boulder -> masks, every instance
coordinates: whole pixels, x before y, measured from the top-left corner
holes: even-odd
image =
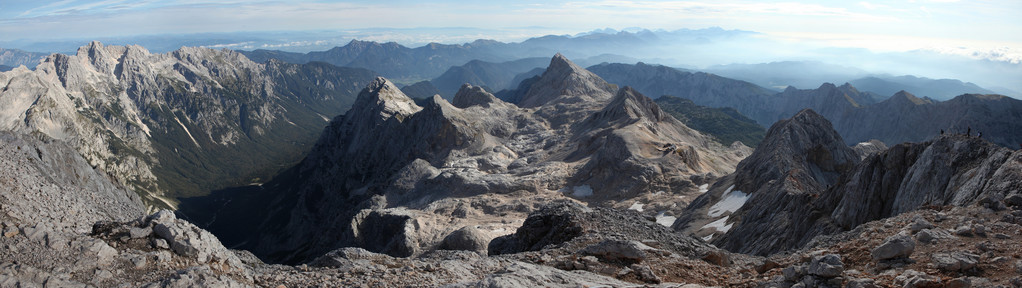
[[[810,274],[825,278],[831,278],[840,276],[845,269],[841,260],[841,256],[836,254],[828,254],[826,255],[814,257],[810,264],[808,272]]]
[[[905,233],[899,233],[885,239],[884,243],[872,250],[871,254],[874,261],[902,258],[907,258],[911,255],[915,248],[915,240],[910,236]]]
[[[177,219],[170,210],[162,210],[148,217],[148,222],[152,227],[153,232],[159,237],[167,241],[172,251],[179,255],[195,259],[201,263],[212,262],[224,263],[234,267],[241,267],[241,261],[231,252],[212,234],[186,221]]]
[[[925,273],[909,269],[904,272],[895,278],[895,284],[905,288],[928,287],[937,287],[941,284],[939,278],[929,275]]]
[[[441,243],[439,248],[443,250],[454,250],[477,251],[482,253],[486,253],[489,242],[490,239],[480,230],[473,226],[466,226],[451,233],[445,237]]]
[[[952,252],[950,253],[935,253],[931,255],[932,262],[941,270],[951,272],[964,272],[975,268],[979,260],[979,255],[966,252]]]
[[[529,251],[537,251],[549,245],[555,245],[563,243],[583,234],[582,216],[592,210],[578,203],[567,201],[561,201],[550,204],[531,214],[517,230],[514,234],[495,238],[489,243],[488,251],[490,255],[507,254]]]
[[[648,253],[657,251],[655,249],[637,241],[605,240],[595,244],[588,246],[581,251],[582,254],[591,255],[607,261],[618,261],[630,263],[640,263],[648,257]]]

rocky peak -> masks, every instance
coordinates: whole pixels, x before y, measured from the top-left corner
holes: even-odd
[[[609,104],[605,107],[595,116],[589,119],[598,119],[598,121],[607,122],[625,121],[630,123],[639,120],[654,122],[659,122],[664,120],[667,116],[653,100],[641,94],[630,87],[627,86],[619,90],[617,94]]]
[[[855,164],[859,159],[853,150],[845,145],[843,139],[833,128],[829,121],[811,109],[805,109],[796,114],[792,118],[779,121],[769,129],[765,138],[752,155],[740,163],[736,171],[736,183],[738,188],[753,192],[756,187],[764,185],[771,180],[781,178],[790,171],[797,169],[801,172],[810,172],[823,188],[837,180],[838,172]]]
[[[529,90],[521,100],[519,106],[527,108],[542,106],[550,102],[560,102],[573,103],[590,101],[605,102],[611,99],[615,95],[611,85],[596,75],[575,64],[562,55],[558,53],[551,60],[550,64],[539,80],[531,86]]]
[[[393,117],[401,121],[423,109],[414,103],[415,102],[400,91],[393,83],[382,77],[377,77],[357,97],[353,107],[362,108],[355,113],[362,114],[378,114],[382,121]]]
[[[902,105],[907,105],[911,106],[927,104],[933,102],[919,98],[912,94],[906,91],[901,90],[887,100],[891,103]]]
[[[493,103],[500,101],[493,95],[485,91],[482,87],[470,85],[470,84],[465,83],[454,96],[452,103],[455,107],[462,108],[479,105],[479,106],[488,107]]]

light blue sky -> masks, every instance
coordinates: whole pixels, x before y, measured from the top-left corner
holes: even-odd
[[[437,1],[426,3],[419,1],[288,1],[110,0],[0,0],[0,37],[6,40],[25,39],[31,40],[125,36],[147,34],[252,31],[337,30],[381,27],[404,28],[440,27],[475,27],[507,32],[482,35],[496,40],[513,41],[543,34],[572,34],[602,28],[640,27],[654,29],[668,29],[717,27],[755,31],[791,41],[820,40],[836,46],[868,48],[877,51],[900,51],[933,47],[1015,51],[1022,49],[1022,0],[958,1],[954,0],[858,1],[632,1],[621,0],[591,1]]]

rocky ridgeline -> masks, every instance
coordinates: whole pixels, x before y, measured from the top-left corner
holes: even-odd
[[[774,125],[761,146],[748,158],[740,163],[735,173],[725,178],[690,206],[686,215],[676,225],[677,229],[700,235],[715,235],[712,242],[732,251],[765,255],[801,247],[817,236],[850,230],[866,222],[894,216],[927,207],[963,207],[986,203],[996,204],[1007,198],[1018,197],[1022,187],[1022,152],[1006,149],[974,136],[948,134],[923,143],[904,143],[867,156],[862,160],[849,148],[839,144],[843,141],[823,118],[810,111],[803,111],[791,119]],[[738,190],[749,191],[747,201],[729,202]],[[725,212],[720,212],[720,206],[728,206]]]
[[[647,194],[682,195],[696,193],[698,184],[733,170],[734,164],[748,153],[747,146],[724,147],[684,125],[658,108],[650,99],[630,89],[611,90],[612,86],[558,54],[540,79],[527,90],[519,105],[502,101],[481,88],[465,85],[450,103],[439,97],[414,102],[387,80],[379,77],[360,93],[352,110],[336,119],[325,130],[318,144],[300,165],[261,188],[270,200],[256,202],[259,207],[227,206],[223,213],[248,213],[271,210],[241,220],[260,224],[257,238],[239,241],[260,255],[274,255],[276,261],[299,262],[342,246],[355,246],[395,256],[415,255],[436,245],[448,234],[465,226],[484,225],[513,229],[507,225],[521,220],[538,205],[527,201],[570,197],[603,205]],[[496,201],[476,206],[472,197],[486,195]],[[678,197],[663,197],[677,205]],[[506,205],[506,201],[518,202],[520,206]],[[221,223],[227,230],[237,225]],[[467,217],[475,212],[483,217]]]
[[[328,115],[333,115],[347,108],[355,92],[371,79],[372,73],[355,69],[276,63],[258,64],[233,51],[186,47],[167,54],[153,54],[139,46],[105,46],[96,41],[80,48],[75,55],[54,54],[47,57],[33,70],[18,68],[0,75],[0,130],[26,134],[38,133],[65,142],[77,151],[93,166],[110,173],[117,182],[139,193],[150,207],[173,207],[175,196],[202,194],[204,190],[250,180],[260,164],[285,163],[296,160],[298,156],[274,151],[301,148],[287,145],[292,141],[311,143]],[[238,153],[257,153],[267,157],[247,162],[229,161]],[[352,70],[342,77],[335,77],[343,69]],[[320,75],[310,80],[308,74]],[[263,146],[275,148],[260,151]]]

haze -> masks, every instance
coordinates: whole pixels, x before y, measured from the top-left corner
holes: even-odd
[[[698,69],[733,63],[763,63],[781,61],[817,61],[872,73],[905,74],[934,78],[953,78],[982,85],[1000,93],[1017,96],[1022,86],[1012,79],[1022,79],[1022,13],[1022,2],[1014,0],[971,1],[939,0],[891,1],[723,1],[444,1],[424,3],[417,1],[204,1],[189,0],[153,1],[102,0],[96,1],[58,0],[36,1],[0,1],[0,47],[42,52],[69,52],[88,41],[99,40],[112,44],[140,44],[157,53],[183,46],[200,46],[246,50],[269,49],[302,52],[329,49],[355,39],[385,42],[394,41],[412,47],[431,42],[458,44],[486,38],[510,43],[544,35],[572,35],[604,28],[631,31],[642,29],[670,31],[711,27],[755,32],[736,38],[712,38],[711,43],[677,43],[636,51],[602,51],[671,66]]]

